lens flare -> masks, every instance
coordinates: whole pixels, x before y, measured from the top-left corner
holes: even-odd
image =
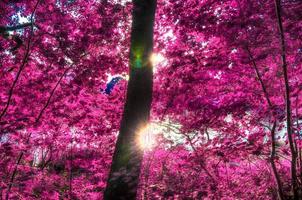
[[[152,64],[154,69],[156,69],[157,65],[164,62],[165,61],[165,57],[161,54],[157,53],[153,53],[150,58],[150,60]]]
[[[149,124],[147,125],[139,131],[138,137],[137,140],[139,146],[144,150],[152,150],[152,149],[156,144],[156,131],[152,125]]]

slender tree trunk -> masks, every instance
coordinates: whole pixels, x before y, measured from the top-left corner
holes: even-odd
[[[72,170],[73,166],[73,134],[71,131],[70,147],[70,158],[69,163],[70,161],[69,178],[69,199],[73,199],[73,190],[72,186],[73,174]]]
[[[282,184],[281,179],[279,174],[275,163],[276,151],[276,144],[275,133],[277,122],[276,118],[274,116],[273,126],[271,130],[271,149],[270,162],[273,172],[274,177],[277,185],[278,196],[280,200],[284,200],[285,197],[284,196],[282,188]],[[265,85],[263,81],[260,73],[252,54],[247,45],[246,49],[252,62],[256,75],[260,84],[266,100],[269,106],[270,111],[273,112],[273,105],[270,99]]]
[[[153,77],[152,72],[152,65],[150,61],[150,57],[153,49],[153,28],[156,5],[156,0],[133,0],[133,17],[131,38],[130,59],[130,77],[127,92],[127,97],[120,129],[116,145],[106,189],[104,195],[104,200],[134,200],[136,196],[139,178],[141,164],[143,156],[143,151],[137,141],[140,130],[146,126],[149,119],[152,97],[152,81]]]
[[[297,161],[297,169],[298,167],[297,172],[299,178],[300,176],[300,184],[302,180],[302,162],[301,151],[301,147],[296,144]],[[297,92],[296,103],[296,126],[298,138],[298,140],[301,139],[300,130],[299,118],[298,105],[299,107],[298,101],[299,103],[299,95],[301,90],[299,90],[298,94]]]
[[[288,79],[287,62],[286,57],[285,42],[284,33],[281,16],[281,5],[280,0],[275,0],[275,7],[279,32],[280,39],[281,57],[284,80],[285,88],[286,111],[286,117],[287,131],[290,148],[291,154],[291,177],[292,189],[294,196],[294,200],[298,200],[299,199],[298,188],[297,177],[296,168],[297,152],[296,152],[294,144],[292,127],[291,120],[291,107],[290,92],[290,88]]]
[[[276,145],[275,136],[276,124],[277,126],[276,119],[273,123],[273,126],[271,132],[271,154],[270,161],[272,168],[273,172],[277,185],[278,195],[280,200],[284,200],[285,198],[283,193],[281,179],[278,172],[275,162],[276,152]]]
[[[299,149],[299,156],[300,170],[300,176],[302,180],[302,150],[300,147]]]

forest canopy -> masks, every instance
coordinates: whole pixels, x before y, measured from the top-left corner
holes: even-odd
[[[53,200],[66,199],[85,200],[114,199],[165,200],[237,200],[262,199],[297,200],[302,199],[302,64],[302,2],[297,0],[134,0],[2,0],[0,4],[0,199],[46,199]],[[128,184],[130,178],[134,184]]]

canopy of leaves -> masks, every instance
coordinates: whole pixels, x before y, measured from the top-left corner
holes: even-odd
[[[277,185],[270,164],[272,143],[271,132],[275,120],[277,124],[275,137],[276,153],[274,159],[286,199],[292,197],[290,172],[291,156],[286,129],[286,108],[279,32],[274,2],[270,0],[158,0],[154,38],[154,54],[162,57],[154,65],[154,87],[151,124],[152,146],[146,144],[145,155],[141,176],[138,199],[277,199]],[[32,1],[20,0],[0,1],[0,197],[10,199],[102,199],[121,120],[127,84],[132,3],[126,0],[38,0]],[[298,184],[302,189],[302,162],[301,153],[302,143],[301,126],[302,98],[300,94],[302,87],[302,26],[302,1],[281,1],[290,92],[293,135],[296,150],[298,154],[297,170]]]

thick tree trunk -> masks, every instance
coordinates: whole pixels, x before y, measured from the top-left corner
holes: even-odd
[[[156,0],[133,0],[133,17],[131,38],[130,61],[130,77],[127,92],[127,97],[120,129],[116,145],[106,189],[104,195],[104,200],[135,200],[139,178],[141,163],[143,156],[143,151],[137,141],[140,130],[146,126],[149,119],[152,97],[152,65],[150,61],[150,57],[152,53],[153,45],[153,28],[156,5]]]

